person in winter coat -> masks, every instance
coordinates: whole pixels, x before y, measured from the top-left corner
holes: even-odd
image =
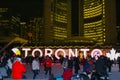
[[[62,76],[64,80],[70,80],[73,74],[72,73],[72,69],[68,68],[63,72],[63,75]]]
[[[64,72],[67,68],[68,66],[68,57],[67,55],[64,59],[62,64]]]
[[[120,56],[119,58],[118,56],[117,61],[119,68],[119,73],[120,71]]]
[[[72,57],[68,60],[68,64],[67,68],[73,69],[73,57]]]
[[[0,66],[0,80],[4,80],[1,78],[8,77],[7,71],[5,67],[6,66]]]
[[[79,64],[80,62],[78,57],[75,57],[74,60],[74,66],[76,76],[78,73],[78,71],[80,68]]]
[[[53,69],[51,69],[53,61],[49,56],[46,56],[46,58],[43,63],[43,66],[44,64],[46,69],[45,70],[45,75],[47,75],[48,71],[50,76],[51,74],[51,70]]]
[[[35,79],[40,69],[40,65],[38,57],[35,57],[32,62],[32,68],[34,75],[33,74],[33,79]]]
[[[9,78],[11,76],[12,66],[12,61],[10,57],[7,61],[7,67],[8,67],[7,71]]]
[[[84,70],[84,68],[87,62],[87,58],[86,60],[83,56],[82,62],[83,68],[83,72]]]
[[[107,69],[106,62],[104,61],[106,61],[103,56],[99,56],[101,57],[98,57],[98,59],[95,64],[95,68],[97,73],[103,75],[107,75]]]
[[[88,61],[83,68],[83,72],[90,73],[90,65]]]
[[[111,61],[109,57],[107,60],[107,65],[109,73],[110,74],[111,74],[111,70],[112,64],[112,59]]]
[[[12,65],[12,79],[22,79],[23,77],[23,73],[27,72],[26,71],[26,67],[24,65],[23,63],[22,65],[21,58],[16,58],[16,59]]]

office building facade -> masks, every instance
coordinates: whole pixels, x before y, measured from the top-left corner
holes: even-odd
[[[45,30],[44,37],[45,40],[44,40],[46,44],[53,44],[58,45],[56,44],[61,44],[61,42],[65,43],[64,42],[70,35],[69,31],[68,29],[70,25],[68,23],[69,19],[70,19],[69,0],[45,0],[44,3],[44,26]],[[47,42],[49,43],[46,43]]]
[[[35,45],[65,45],[71,43],[70,45],[73,45],[74,43],[81,45],[80,43],[94,43],[102,45],[107,45],[116,44],[116,35],[117,37],[116,28],[116,17],[115,19],[116,14],[115,7],[116,3],[115,0],[91,0],[42,0],[42,6],[39,7],[43,8],[41,11],[42,16],[33,17],[35,16],[30,17],[30,19],[28,23],[24,22],[21,21],[21,17],[17,17],[13,15],[10,19],[13,20],[13,24],[14,23],[14,19],[19,22],[19,27],[20,31],[18,35],[21,37],[29,40],[29,42]]]
[[[97,44],[102,44],[102,45],[104,44],[109,45],[116,44],[116,17],[115,4],[116,4],[115,0],[96,0],[98,1],[94,0],[84,0],[83,11],[84,9],[84,36],[90,38],[91,38],[97,41]]]
[[[115,11],[116,5],[116,1],[114,0],[109,1],[107,0],[83,0],[51,0],[50,5],[51,5],[51,9],[49,13],[50,13],[49,16],[51,20],[49,20],[51,25],[52,30],[51,34],[53,34],[51,38],[56,41],[57,40],[64,40],[62,41],[68,40],[65,42],[86,42],[90,43],[91,41],[95,42],[100,45],[115,45],[117,40],[116,25],[116,9]],[[46,30],[47,31],[50,29]],[[48,5],[48,2],[47,3]]]

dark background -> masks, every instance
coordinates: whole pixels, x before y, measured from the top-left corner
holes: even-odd
[[[116,12],[117,24],[118,25],[120,26],[120,0],[116,0]]]
[[[25,20],[29,20],[29,17],[42,17],[43,15],[43,1],[45,0],[0,0],[0,7],[3,8],[1,7],[6,8],[11,8],[9,9],[13,11],[10,11],[9,15],[18,15],[22,17],[24,21]]]
[[[22,18],[27,19],[31,16],[31,17],[34,16],[32,17],[37,16],[35,17],[39,16],[42,17],[43,15],[43,4],[44,0],[0,0],[0,7],[5,7],[12,8],[13,12],[12,10],[12,14],[16,14],[19,13],[21,17],[24,17]],[[120,0],[116,0],[116,11],[117,25],[120,25]],[[72,0],[73,2],[75,1],[73,0]],[[76,4],[75,6],[77,6]]]

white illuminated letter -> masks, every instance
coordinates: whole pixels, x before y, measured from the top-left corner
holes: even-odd
[[[49,55],[47,56],[51,57],[52,52],[53,53],[52,49],[45,49],[45,56]]]
[[[97,59],[99,58],[97,57],[102,55],[102,51],[99,49],[94,49],[91,53],[91,57],[95,57],[95,59]]]
[[[76,48],[74,53],[72,49],[69,49],[69,59],[71,56],[76,57],[78,56],[77,50]]]
[[[79,50],[83,51],[84,58],[86,59],[87,55],[87,51],[89,51],[89,49],[81,49]]]
[[[23,51],[25,51],[25,57],[27,57],[28,53],[28,51],[32,50],[29,48],[22,48]]]
[[[39,58],[40,56],[41,58],[43,54],[41,50],[39,49],[34,49],[32,52],[32,56],[35,57],[35,54],[34,54],[37,50],[40,54]]]
[[[57,49],[55,52],[55,56],[58,60],[59,59],[61,58],[57,55],[59,52],[63,52],[64,54],[64,58],[66,55],[66,54],[64,50],[62,49]]]

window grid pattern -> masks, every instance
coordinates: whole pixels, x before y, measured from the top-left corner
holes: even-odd
[[[67,5],[66,0],[53,0],[56,1],[54,5],[53,3],[52,7],[55,9],[52,9],[51,14],[52,12],[51,17],[51,21],[53,25],[53,38],[56,40],[63,40],[67,38],[67,22],[68,24],[67,19],[68,21],[67,16]]]
[[[84,23],[84,36],[92,39],[96,40],[98,44],[102,44],[106,41],[105,38],[105,10],[104,1],[100,0],[97,1],[93,0],[88,1],[86,0],[84,3],[84,19],[91,19],[96,17],[97,16],[102,15],[101,19],[99,20],[87,23]]]

